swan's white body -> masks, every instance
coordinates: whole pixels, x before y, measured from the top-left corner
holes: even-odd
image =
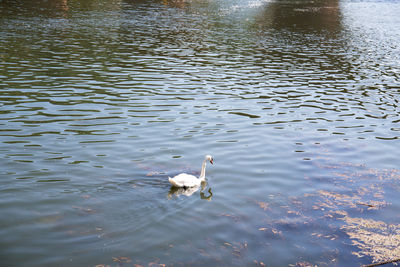
[[[173,186],[178,187],[188,188],[191,187],[197,187],[201,185],[201,182],[205,181],[205,176],[206,162],[208,161],[212,164],[213,164],[213,160],[212,156],[208,155],[207,155],[204,160],[202,166],[200,177],[198,178],[193,175],[182,173],[172,178],[169,177],[169,181]]]

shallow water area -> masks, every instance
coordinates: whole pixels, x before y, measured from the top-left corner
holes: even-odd
[[[354,266],[395,259],[400,254],[400,223],[398,194],[400,190],[399,150],[400,38],[400,4],[396,1],[259,1],[255,0],[179,1],[156,1],[110,0],[74,1],[60,0],[4,1],[0,2],[0,200],[0,266],[121,266],[148,265],[185,266]],[[214,155],[214,165],[207,164],[207,182],[198,190],[177,190],[171,187],[167,178],[183,172],[198,175],[205,154]]]

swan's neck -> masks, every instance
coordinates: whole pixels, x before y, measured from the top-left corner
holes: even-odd
[[[201,172],[199,179],[201,180],[205,180],[205,176],[206,164],[206,160],[204,160],[202,165]]]

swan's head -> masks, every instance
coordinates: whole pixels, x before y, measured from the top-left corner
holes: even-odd
[[[205,160],[209,161],[212,165],[213,163],[213,157],[210,155],[206,155],[205,158]]]

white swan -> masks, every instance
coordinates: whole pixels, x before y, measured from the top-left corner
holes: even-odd
[[[199,178],[196,177],[192,175],[184,173],[179,174],[172,178],[169,177],[169,181],[173,186],[177,187],[181,187],[185,188],[194,187],[200,186],[202,181],[206,180],[205,179],[206,162],[208,161],[212,164],[213,164],[213,160],[212,156],[208,155],[206,155],[202,165],[201,173]]]

